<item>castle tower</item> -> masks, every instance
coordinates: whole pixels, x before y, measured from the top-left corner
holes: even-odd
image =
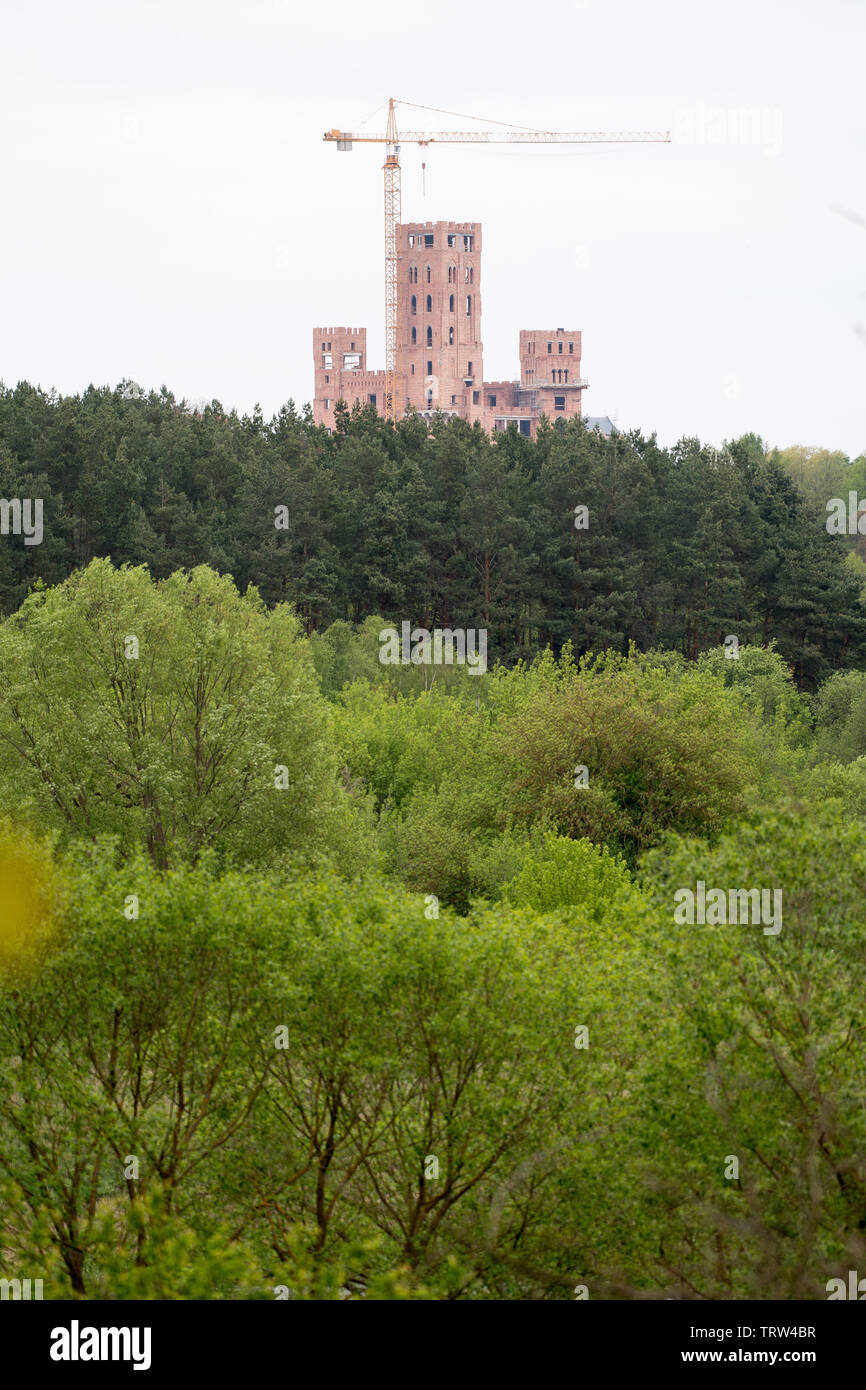
[[[553,330],[521,330],[519,335],[520,379],[518,394],[527,403],[531,403],[536,416],[544,414],[552,421],[580,416],[582,395],[588,384],[581,376],[581,331],[558,328]]]
[[[403,390],[401,400],[424,414],[436,411],[459,415],[471,421],[483,418],[483,372],[481,330],[481,228],[479,223],[444,221],[398,224],[397,235],[400,260],[398,286],[398,347]]]
[[[315,384],[314,391],[314,418],[317,424],[323,424],[331,430],[334,425],[334,408],[338,400],[343,399],[350,407],[357,402],[373,404],[381,415],[384,403],[385,371],[369,371],[367,367],[367,329],[362,327],[318,327],[313,329],[313,347]]]

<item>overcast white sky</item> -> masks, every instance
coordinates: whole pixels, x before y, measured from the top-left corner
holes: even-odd
[[[355,128],[389,96],[515,123],[554,129],[672,129],[672,145],[558,147],[403,147],[403,218],[480,220],[484,230],[482,297],[486,378],[516,377],[518,330],[562,326],[583,330],[586,413],[612,415],[669,443],[688,433],[714,443],[752,429],[772,443],[866,450],[866,224],[866,209],[865,0],[562,0],[554,7],[510,0],[298,3],[282,0],[0,0],[0,102],[4,206],[0,226],[0,378],[71,392],[130,376],[145,385],[269,414],[290,397],[300,405],[312,395],[311,331],[314,324],[366,324],[372,368],[383,366],[382,147],[339,153],[320,137],[330,127]],[[403,112],[412,127],[464,126],[444,116]]]

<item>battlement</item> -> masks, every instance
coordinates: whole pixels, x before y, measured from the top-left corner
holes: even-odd
[[[346,327],[339,326],[335,327],[313,327],[313,339],[325,337],[330,337],[332,338],[344,336],[359,338],[366,337],[366,328],[362,327]]]
[[[480,224],[473,221],[458,222],[454,221],[427,221],[425,222],[405,222],[397,225],[402,230],[414,230],[418,231],[435,230],[439,228],[449,231],[467,232],[480,230]]]

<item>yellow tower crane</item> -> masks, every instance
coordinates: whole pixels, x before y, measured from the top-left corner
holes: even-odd
[[[401,178],[399,158],[401,142],[426,146],[433,143],[500,143],[507,144],[560,143],[670,143],[670,132],[566,132],[535,130],[494,121],[500,130],[440,131],[434,132],[408,131],[398,134],[396,112],[397,100],[389,98],[386,131],[382,134],[358,133],[332,129],[323,135],[325,141],[336,142],[338,150],[350,151],[354,143],[377,143],[386,145],[384,166],[385,278],[385,348],[386,364],[385,417],[393,421],[398,418],[396,394],[398,374],[397,305],[398,261],[396,227],[401,218]],[[398,104],[464,118],[460,114],[402,101]]]

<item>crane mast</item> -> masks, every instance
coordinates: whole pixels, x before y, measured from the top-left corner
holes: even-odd
[[[390,98],[387,125],[384,169],[385,280],[385,419],[396,421],[399,415],[396,398],[398,375],[398,346],[397,342],[398,324],[398,275],[397,226],[401,219],[401,175],[394,100]]]
[[[506,144],[567,143],[670,143],[670,132],[555,132],[516,127],[497,130],[423,132],[414,130],[398,135],[395,99],[389,98],[385,134],[354,133],[333,129],[324,133],[323,140],[337,143],[338,150],[350,151],[354,143],[384,143],[386,147],[384,165],[385,289],[385,417],[393,422],[399,418],[397,392],[399,379],[397,226],[401,219],[401,198],[400,141],[426,146],[433,143],[502,143]]]

